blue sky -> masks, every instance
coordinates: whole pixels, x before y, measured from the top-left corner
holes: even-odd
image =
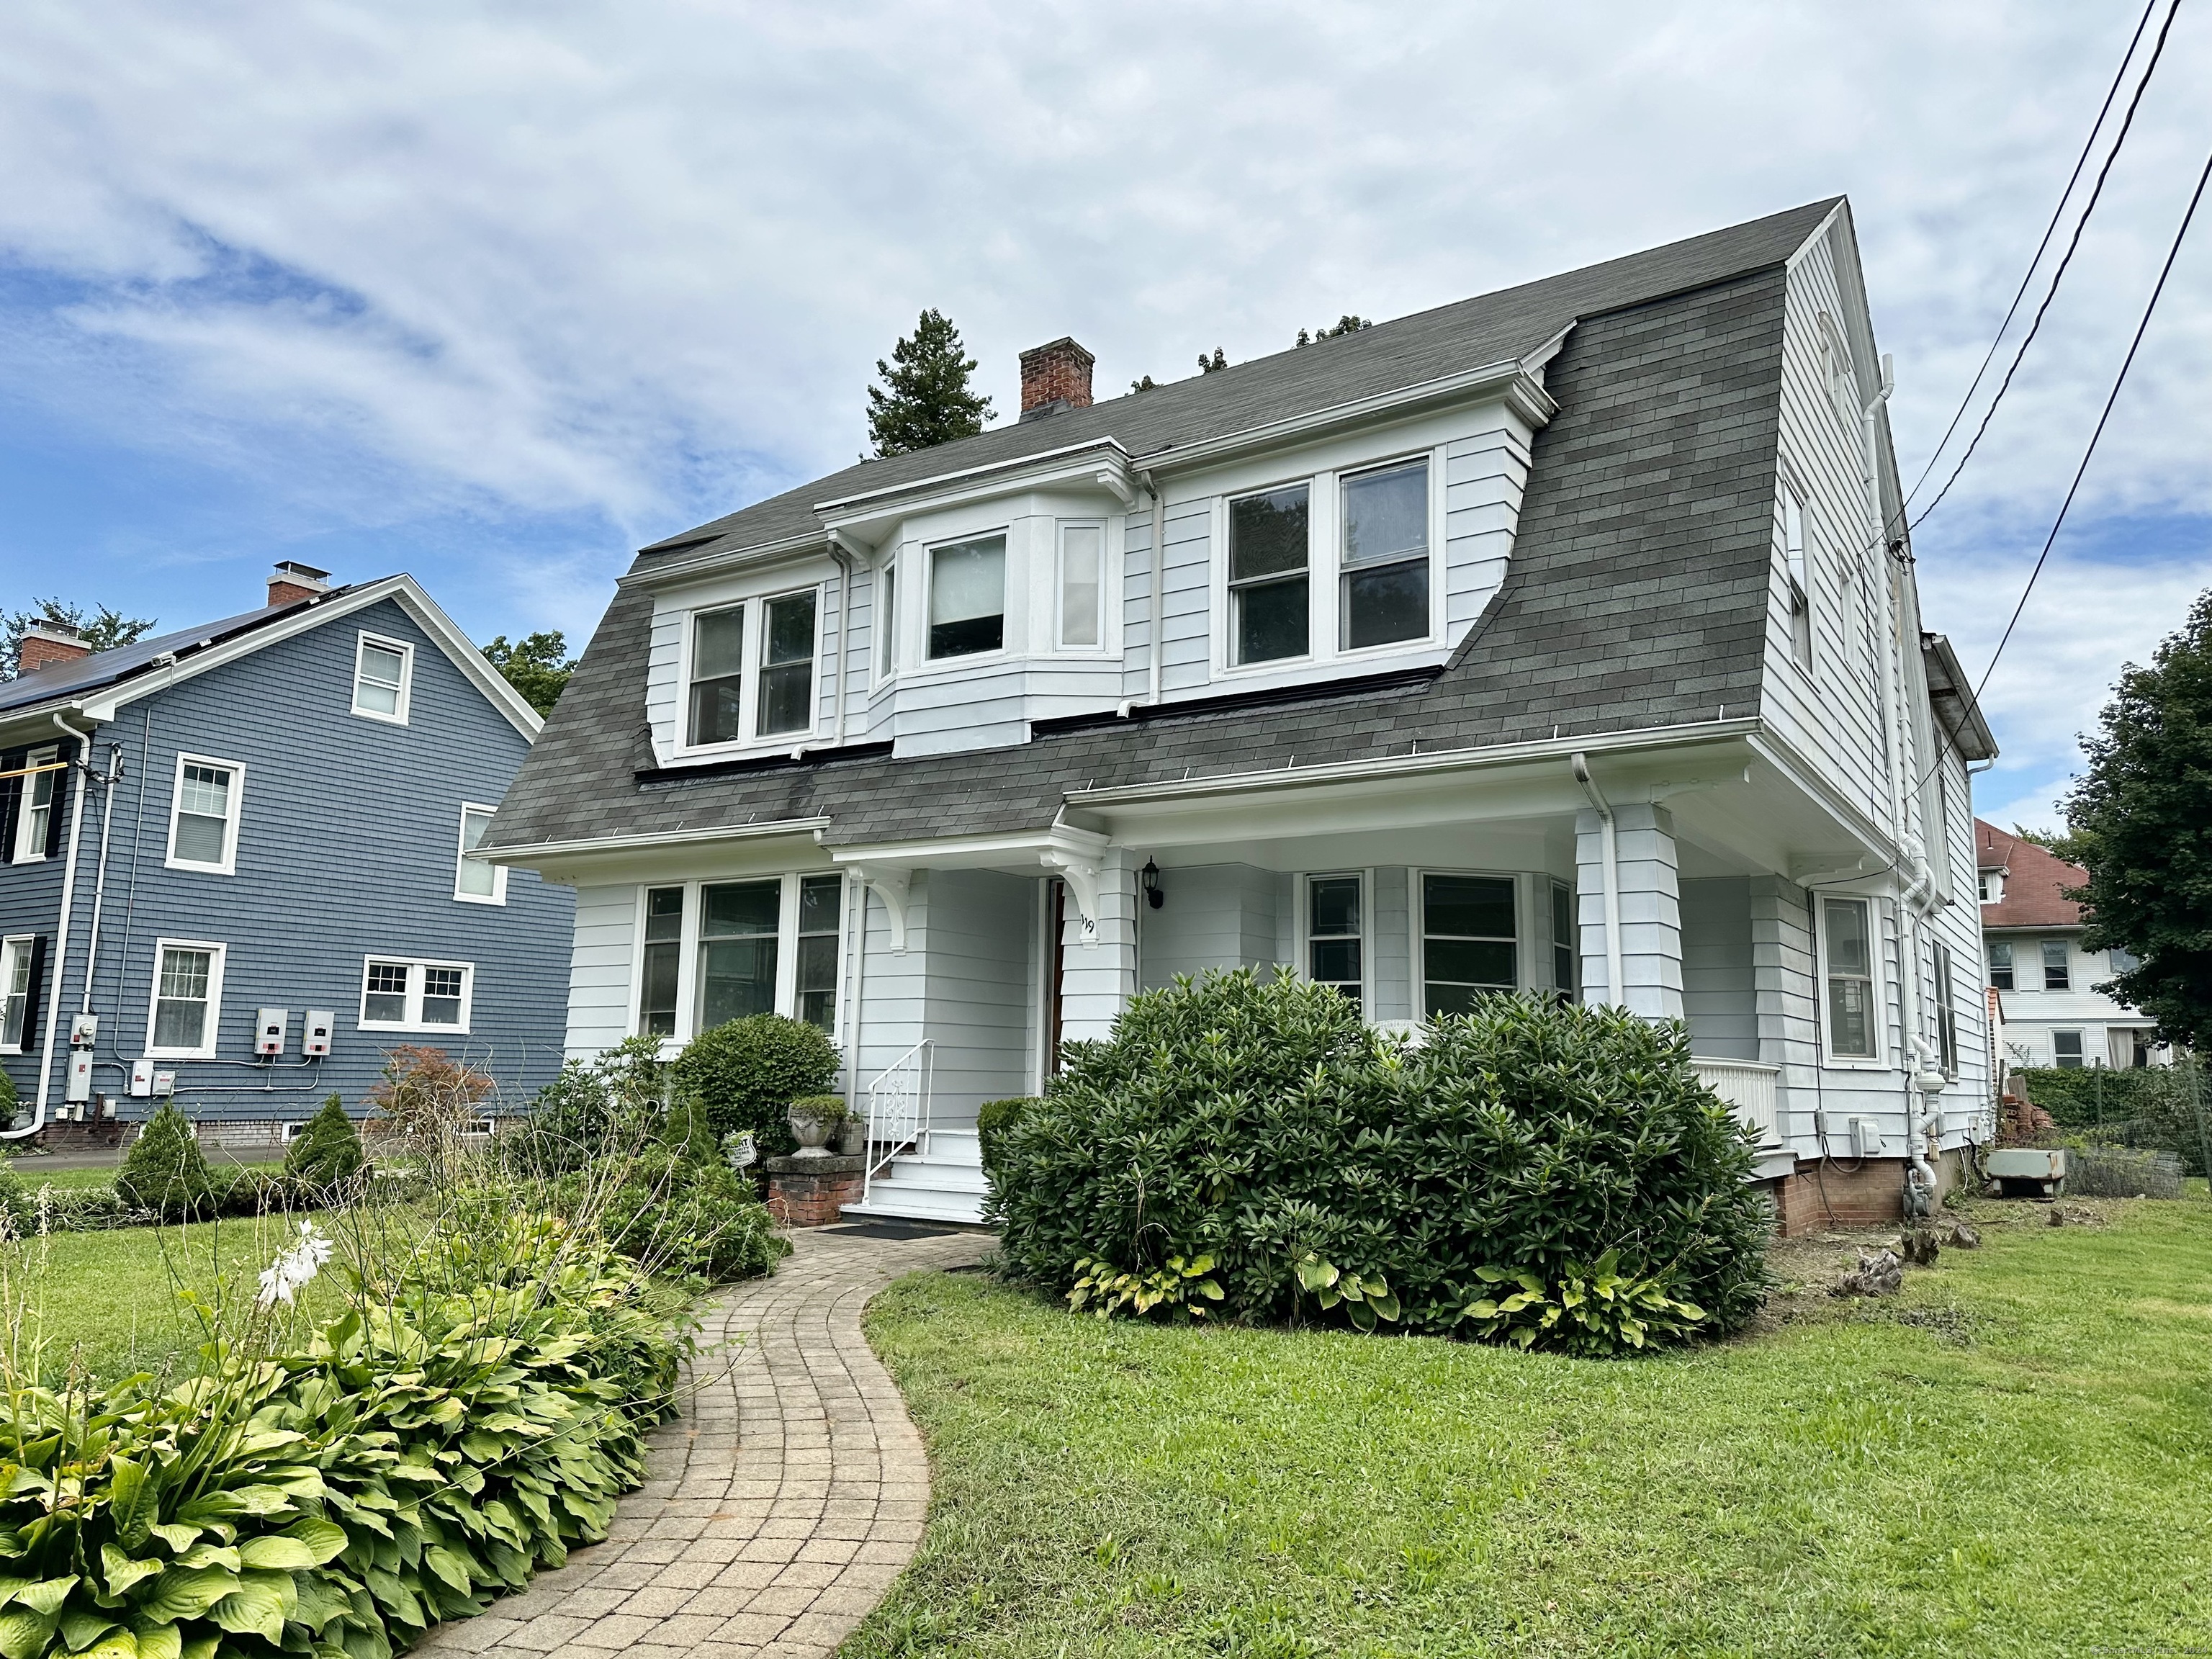
[[[1838,192],[1852,195],[1882,344],[1899,362],[1894,414],[1908,477],[1917,473],[2002,314],[2138,13],[2135,6],[1958,1],[1943,8],[1588,3],[1575,8],[985,4],[811,8],[710,3],[166,7],[130,0],[73,0],[0,14],[0,605],[52,594],[184,623],[248,605],[273,559],[298,557],[349,578],[410,569],[479,638],[553,625],[586,635],[633,547],[847,462],[864,447],[863,394],[875,360],[928,304],[959,322],[1002,410],[1014,404],[1016,352],[1070,331],[1098,353],[1100,386],[1188,373],[1200,349],[1256,356],[1348,310],[1384,318]],[[2045,822],[2112,676],[2177,624],[2212,561],[2212,222],[2194,236],[2073,523],[1987,693],[2006,758],[1979,790],[1986,816]],[[2212,16],[2184,15],[2045,334],[1961,485],[1916,536],[1927,616],[1979,671],[2020,589],[2212,137]]]

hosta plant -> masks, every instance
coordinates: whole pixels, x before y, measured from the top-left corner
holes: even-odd
[[[1353,1326],[1363,1332],[1373,1330],[1378,1321],[1397,1322],[1401,1313],[1400,1303],[1382,1274],[1342,1270],[1309,1250],[1295,1262],[1293,1270],[1301,1286],[1314,1296],[1320,1308],[1326,1312],[1342,1306]]]
[[[1087,1308],[1098,1318],[1106,1319],[1123,1311],[1146,1316],[1160,1310],[1176,1321],[1203,1318],[1206,1311],[1203,1303],[1222,1301],[1224,1292],[1210,1275],[1215,1264],[1211,1256],[1202,1255],[1194,1258],[1172,1257],[1160,1267],[1148,1271],[1124,1271],[1106,1260],[1087,1260],[1079,1263],[1077,1282],[1066,1297],[1072,1309],[1080,1311]]]
[[[1666,1275],[1629,1277],[1620,1273],[1617,1251],[1607,1251],[1590,1267],[1571,1261],[1549,1280],[1534,1271],[1483,1267],[1478,1275],[1486,1285],[1498,1287],[1471,1301],[1462,1312],[1479,1336],[1524,1347],[1557,1348],[1576,1355],[1601,1356],[1687,1338],[1708,1320],[1705,1309],[1673,1295]]]

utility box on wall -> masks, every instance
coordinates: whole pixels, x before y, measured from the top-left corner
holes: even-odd
[[[326,1057],[331,1054],[335,1016],[332,1011],[309,1010],[304,1015],[302,1044],[303,1055],[317,1058]]]
[[[289,1010],[264,1007],[257,1010],[255,1049],[258,1056],[267,1058],[281,1056],[284,1050],[289,1018]]]

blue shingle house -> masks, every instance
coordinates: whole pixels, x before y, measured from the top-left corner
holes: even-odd
[[[210,1134],[230,1141],[277,1140],[334,1090],[356,1111],[395,1045],[432,1046],[493,1076],[503,1103],[519,1103],[553,1075],[561,1060],[574,902],[570,890],[471,856],[542,722],[409,575],[331,588],[322,572],[292,562],[278,566],[262,609],[94,654],[65,627],[39,626],[25,635],[19,678],[0,686],[0,1061],[19,1098],[12,1133],[48,1126],[63,1139],[127,1125],[170,1096]]]

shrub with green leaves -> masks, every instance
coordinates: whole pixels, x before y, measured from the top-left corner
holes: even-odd
[[[751,1130],[763,1155],[790,1153],[798,1146],[784,1115],[793,1099],[827,1092],[838,1071],[839,1054],[826,1034],[810,1024],[773,1014],[761,1014],[731,1021],[699,1034],[672,1063],[676,1091],[702,1102],[718,1133]]]
[[[191,1125],[173,1103],[165,1101],[135,1138],[116,1176],[115,1189],[127,1205],[156,1213],[166,1220],[179,1221],[214,1213],[215,1182]]]
[[[977,1109],[977,1131],[981,1161],[987,1176],[994,1182],[999,1179],[999,1160],[1001,1139],[1036,1103],[1032,1097],[1016,1097],[987,1102]]]
[[[1700,1330],[1728,1331],[1747,1319],[1764,1293],[1770,1206],[1749,1185],[1752,1142],[1730,1109],[1701,1085],[1689,1060],[1686,1032],[1611,1008],[1565,1006],[1534,994],[1487,997],[1472,1012],[1431,1021],[1419,1048],[1365,1026],[1355,1006],[1328,988],[1241,970],[1213,973],[1136,998],[1105,1042],[1068,1044],[1065,1072],[1002,1137],[987,1216],[1002,1225],[1001,1258],[1019,1275],[1064,1294],[1085,1261],[1144,1275],[1175,1257],[1212,1256],[1227,1316],[1276,1321],[1315,1304],[1297,1271],[1308,1256],[1358,1285],[1371,1315],[1395,1301],[1400,1329],[1449,1334],[1484,1290],[1480,1269],[1502,1261],[1549,1279],[1613,1250],[1620,1270],[1705,1311]],[[1326,1317],[1352,1319],[1353,1299],[1341,1296]]]
[[[440,1620],[468,1614],[606,1532],[618,1494],[643,1478],[642,1430],[668,1413],[685,1345],[649,1307],[645,1278],[596,1240],[538,1215],[512,1215],[431,1240],[394,1281],[364,1285],[355,1306],[295,1350],[263,1359],[218,1346],[211,1371],[165,1392],[142,1376],[88,1399],[16,1384],[0,1401],[0,1452],[14,1472],[0,1499],[0,1652],[16,1659],[79,1653],[101,1659],[187,1659],[286,1652],[349,1659],[386,1659]]]
[[[588,1060],[567,1060],[554,1079],[540,1090],[528,1114],[526,1125],[500,1138],[500,1152],[511,1170],[536,1176],[553,1176],[581,1169],[611,1148],[626,1147],[636,1139],[640,1125],[660,1109],[665,1067],[659,1057],[660,1039],[641,1035],[610,1048]]]
[[[286,1150],[283,1173],[299,1184],[328,1193],[343,1189],[354,1181],[367,1161],[360,1136],[338,1094],[333,1092]]]
[[[717,1158],[697,1163],[674,1148],[650,1145],[613,1164],[613,1188],[589,1200],[603,1206],[603,1224],[616,1248],[653,1273],[725,1284],[768,1273],[792,1248],[775,1230],[773,1218],[750,1183]],[[587,1178],[577,1176],[568,1183],[567,1195],[577,1199]]]

